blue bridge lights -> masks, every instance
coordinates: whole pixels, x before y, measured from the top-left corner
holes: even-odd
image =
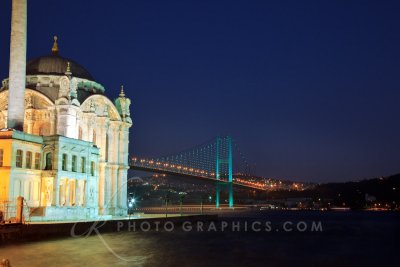
[[[203,144],[181,152],[175,155],[169,155],[164,157],[149,159],[133,157],[130,165],[131,169],[167,174],[186,177],[190,177],[205,180],[216,184],[216,194],[215,199],[216,207],[220,208],[220,194],[222,189],[228,188],[228,203],[229,207],[233,207],[234,203],[233,192],[233,186],[238,186],[260,190],[265,190],[265,188],[248,182],[245,178],[249,176],[242,171],[237,171],[243,175],[233,177],[234,168],[233,153],[233,141],[230,136],[216,137],[210,141]],[[245,165],[244,169],[249,169],[246,161],[244,161]],[[243,162],[243,155],[241,154],[239,158]]]

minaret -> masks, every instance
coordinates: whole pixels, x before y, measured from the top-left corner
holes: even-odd
[[[12,0],[12,8],[11,31],[10,54],[9,79],[8,117],[7,127],[23,131],[25,111],[25,97],[26,75],[26,55],[27,33],[27,0]]]

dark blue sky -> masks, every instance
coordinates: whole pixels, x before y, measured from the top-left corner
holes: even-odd
[[[71,0],[65,1],[43,0],[30,0],[28,14],[28,58],[49,54],[52,44],[52,35],[59,35],[60,55],[74,59],[86,67],[99,82],[105,85],[107,94],[112,99],[118,94],[120,84],[124,84],[128,94],[132,99],[133,125],[131,139],[131,152],[138,155],[157,156],[176,152],[200,143],[220,134],[228,134],[234,137],[249,160],[257,163],[257,173],[264,176],[309,181],[344,181],[400,173],[400,1],[231,1],[207,0],[197,1]],[[0,10],[0,78],[8,76],[11,0],[3,1]]]

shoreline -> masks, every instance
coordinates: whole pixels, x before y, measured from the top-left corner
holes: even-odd
[[[0,246],[29,242],[33,242],[58,238],[77,236],[87,236],[99,233],[109,233],[121,231],[126,231],[125,227],[121,230],[120,224],[131,222],[140,223],[147,222],[152,226],[154,222],[158,222],[162,225],[167,222],[171,222],[177,225],[181,224],[185,221],[195,222],[202,221],[214,221],[218,220],[218,214],[208,214],[200,215],[196,214],[192,215],[175,215],[169,214],[167,218],[164,214],[153,214],[155,215],[144,217],[128,217],[116,218],[109,220],[87,221],[53,222],[37,222],[26,224],[6,224],[0,226]]]

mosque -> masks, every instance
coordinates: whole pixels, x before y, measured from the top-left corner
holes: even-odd
[[[127,212],[127,182],[129,134],[132,123],[130,112],[130,99],[126,97],[122,86],[118,98],[113,101],[107,98],[104,86],[95,80],[91,74],[80,64],[63,56],[55,36],[53,45],[48,55],[39,57],[26,62],[27,0],[13,0],[11,30],[9,78],[3,79],[0,91],[0,213],[7,213],[6,207],[15,205],[18,197],[23,197],[31,219],[40,221],[108,218],[112,216],[124,216]]]

